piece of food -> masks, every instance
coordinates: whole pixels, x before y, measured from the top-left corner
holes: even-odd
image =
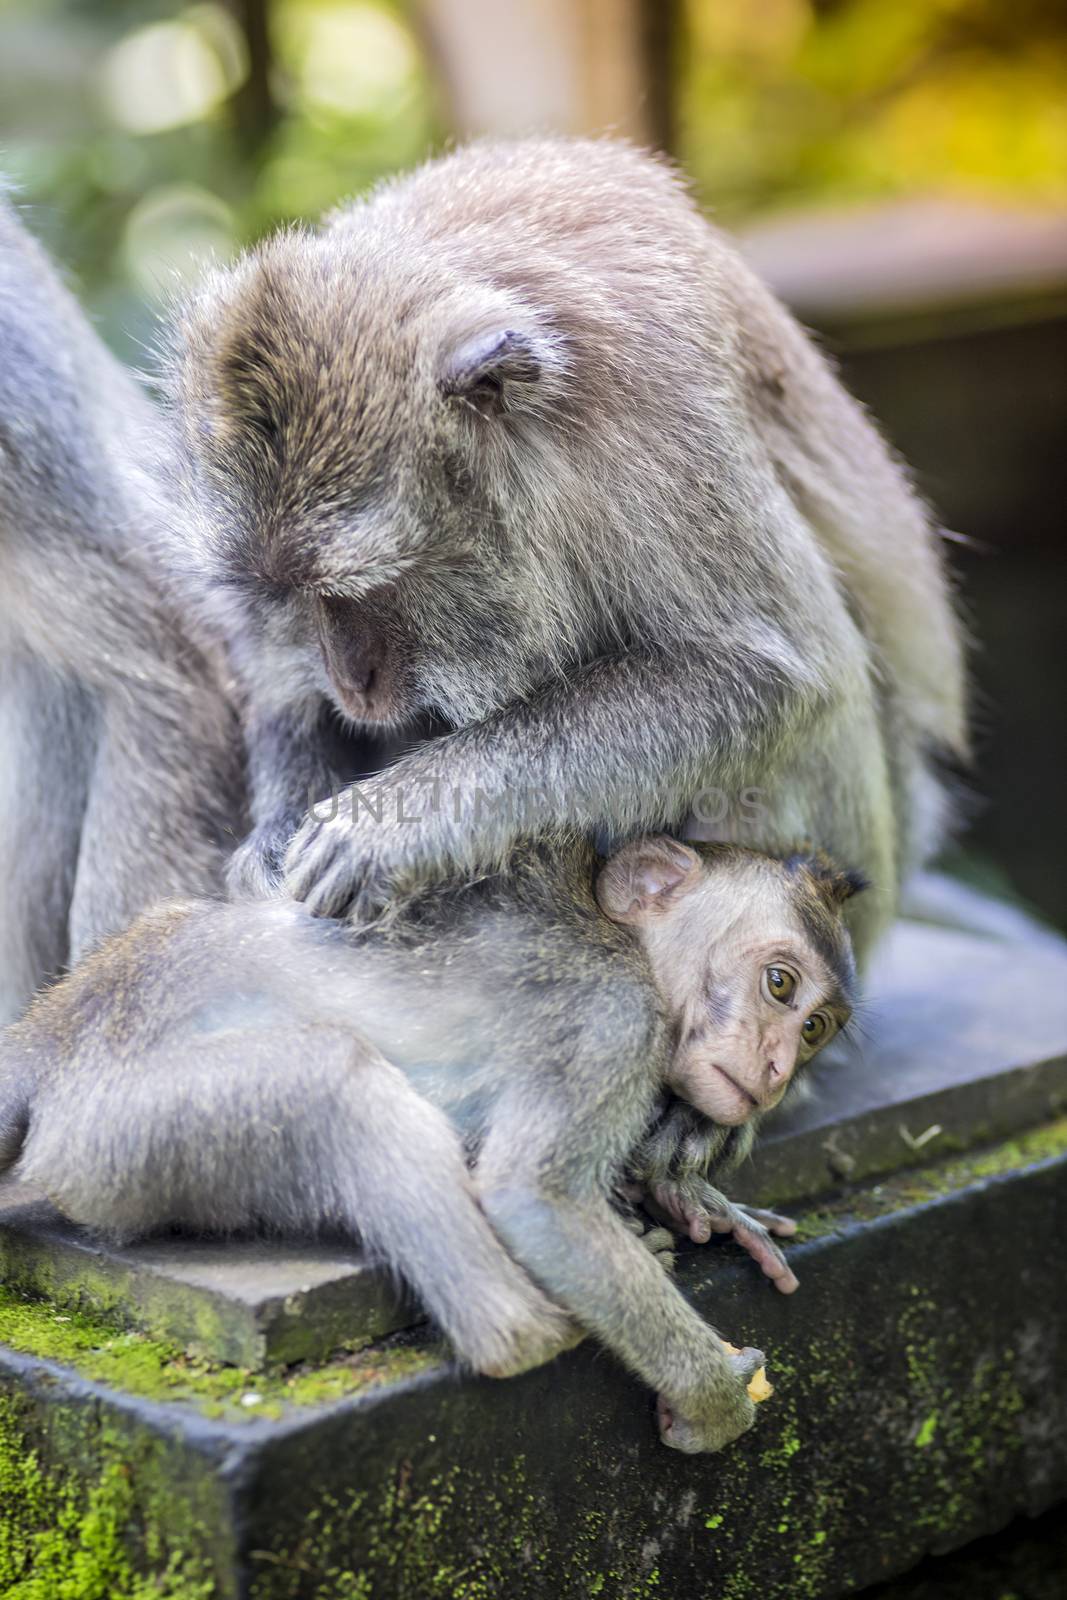
[[[757,1404],[767,1400],[774,1392],[774,1388],[767,1379],[765,1366],[761,1366],[752,1377],[746,1387],[746,1391],[750,1399]],[[727,1342],[723,1341],[728,1352],[735,1355],[740,1354],[740,1349]]]

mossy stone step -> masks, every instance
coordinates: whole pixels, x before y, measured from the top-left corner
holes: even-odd
[[[586,1600],[828,1600],[905,1569],[929,1551],[948,1550],[1067,1495],[1067,1308],[1058,1240],[1067,1224],[1067,1118],[975,1154],[926,1165],[824,1202],[807,1214],[793,1258],[802,1286],[794,1297],[779,1297],[728,1244],[686,1253],[680,1280],[697,1305],[734,1343],[760,1343],[776,1390],[751,1433],[719,1456],[681,1457],[658,1444],[649,1395],[602,1352],[584,1347],[525,1377],[501,1383],[459,1377],[435,1351],[395,1339],[318,1370],[262,1376],[191,1363],[178,1351],[3,1292],[0,1300],[0,1486],[0,1594],[106,1596],[111,1600]]]

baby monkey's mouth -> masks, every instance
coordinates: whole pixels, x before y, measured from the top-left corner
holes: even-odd
[[[717,1072],[727,1081],[740,1097],[750,1105],[752,1109],[756,1110],[760,1109],[760,1102],[735,1078],[723,1067],[719,1063],[711,1062],[713,1069]]]

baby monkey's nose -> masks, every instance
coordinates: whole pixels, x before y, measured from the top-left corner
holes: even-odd
[[[777,1103],[791,1079],[795,1064],[795,1057],[786,1049],[779,1048],[775,1050],[774,1054],[766,1059],[764,1073],[764,1097],[769,1107]]]

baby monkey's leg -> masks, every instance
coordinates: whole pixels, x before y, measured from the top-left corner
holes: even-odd
[[[344,1212],[370,1249],[380,1252],[412,1284],[463,1360],[485,1375],[503,1378],[541,1364],[582,1338],[578,1327],[536,1287],[501,1243],[478,1206],[459,1137],[445,1115],[415,1091],[402,1072],[368,1046],[361,1044],[331,1143],[341,1157],[336,1178]]]
[[[547,1104],[537,1120],[521,1102],[499,1104],[477,1168],[482,1203],[498,1234],[537,1281],[663,1397],[659,1423],[665,1443],[683,1451],[718,1450],[752,1425],[755,1410],[744,1389],[748,1378],[764,1362],[761,1352],[746,1350],[731,1357],[717,1334],[687,1302],[598,1188],[596,1134],[610,1113],[591,1093],[584,1129],[581,1100],[555,1108],[560,1121],[554,1124]]]
[[[123,1240],[174,1226],[214,1233],[266,1227],[276,1233],[343,1231],[359,1237],[412,1285],[465,1362],[480,1372],[502,1377],[541,1363],[580,1336],[566,1315],[539,1290],[501,1244],[478,1206],[458,1135],[444,1114],[415,1092],[404,1074],[351,1032],[330,1026],[291,1026],[202,1034],[107,1062],[73,1059],[39,1086],[22,1152],[21,1175],[40,1184],[68,1218]],[[0,1043],[0,1087],[6,1058]]]

